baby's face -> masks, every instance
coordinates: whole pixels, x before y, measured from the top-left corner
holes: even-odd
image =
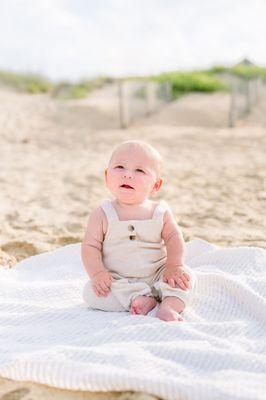
[[[116,151],[109,163],[109,165],[105,173],[106,184],[111,193],[120,201],[127,204],[138,204],[142,202],[151,195],[152,192],[156,192],[160,187],[162,182],[161,178],[157,178],[158,168],[158,162],[154,157],[142,148],[137,146],[127,145]]]

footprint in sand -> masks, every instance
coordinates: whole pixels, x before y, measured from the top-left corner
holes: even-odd
[[[66,236],[61,236],[63,237],[59,237],[56,241],[57,244],[62,245],[66,245],[70,244],[77,243],[81,242],[82,239],[80,237]]]
[[[1,246],[1,249],[9,255],[14,257],[19,261],[30,256],[31,256],[35,255],[39,253],[38,249],[31,243],[27,242],[14,241],[12,242],[13,241],[6,243]]]

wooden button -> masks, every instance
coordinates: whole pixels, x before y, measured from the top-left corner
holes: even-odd
[[[136,238],[137,237],[132,235],[128,237],[131,239],[129,240],[135,240]]]
[[[129,225],[128,228],[129,231],[133,231],[134,230],[134,226],[133,225]]]

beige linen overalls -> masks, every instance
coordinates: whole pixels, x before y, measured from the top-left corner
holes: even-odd
[[[163,272],[166,259],[166,249],[161,236],[163,225],[164,212],[170,208],[165,201],[161,201],[155,208],[152,219],[144,220],[132,220],[120,221],[116,212],[109,199],[100,204],[106,215],[108,222],[108,228],[103,243],[102,253],[104,266],[110,271],[115,280],[112,282],[111,291],[107,297],[102,296],[98,297],[94,292],[90,281],[88,281],[84,288],[83,295],[84,300],[89,307],[107,311],[122,311],[129,310],[132,300],[139,295],[143,295],[155,297],[159,301],[168,296],[175,296],[183,300],[186,305],[190,302],[193,289],[194,289],[195,277],[190,268],[186,268],[191,277],[189,289],[185,291],[179,288],[173,288],[163,281]]]

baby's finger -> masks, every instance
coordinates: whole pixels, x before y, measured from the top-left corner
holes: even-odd
[[[95,287],[97,296],[103,296],[105,293],[105,289],[102,288],[100,283],[98,282],[99,283],[95,284]]]
[[[105,286],[103,288],[106,293],[108,293],[110,290],[111,283],[107,282],[105,282]]]
[[[181,278],[179,278],[178,283],[179,287],[184,290],[186,290],[187,289]]]
[[[174,279],[169,279],[168,282],[171,287],[175,288],[176,286],[176,284]]]
[[[108,296],[108,291],[103,291],[101,294],[101,296],[106,297]]]
[[[110,290],[111,282],[107,281],[109,282],[105,282],[105,290],[108,292]]]
[[[186,273],[183,274],[183,275],[189,282],[190,278],[190,275],[189,275]]]
[[[182,283],[184,284],[185,287],[185,290],[188,290],[189,288],[189,282],[187,281]]]
[[[105,282],[101,282],[100,281],[99,286],[102,292],[105,292],[109,289]]]
[[[112,283],[114,280],[114,279],[112,276],[107,282],[108,287],[110,287]]]
[[[188,289],[189,285],[189,280],[182,276],[181,278],[183,282],[183,283]]]
[[[108,294],[108,292],[104,291],[100,291],[100,296],[102,297],[106,297]]]
[[[100,292],[97,287],[93,287],[93,289],[97,297],[100,297]]]
[[[101,282],[105,284],[105,286],[109,287],[111,283],[113,280],[112,276],[107,276],[109,277],[105,277],[107,278],[103,281]]]
[[[108,288],[105,290],[105,294],[108,295],[110,292],[110,288]]]

